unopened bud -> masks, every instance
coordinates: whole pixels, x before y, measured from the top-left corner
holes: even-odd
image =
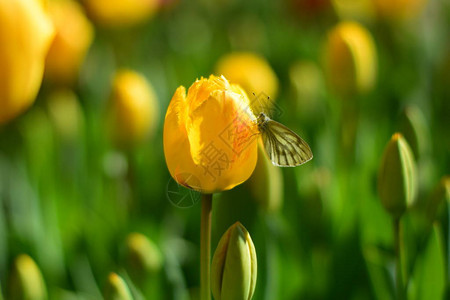
[[[213,256],[211,272],[211,287],[215,300],[248,300],[252,298],[256,286],[257,270],[257,261],[255,248],[248,232],[240,222],[235,222],[225,233],[222,237]]]
[[[379,171],[378,178],[378,190],[379,196],[384,207],[394,218],[399,218],[413,202],[416,194],[416,168],[412,152],[407,142],[400,133],[395,133],[387,145],[384,152]]]
[[[342,22],[337,25],[329,32],[325,50],[325,69],[330,87],[340,96],[346,98],[353,95],[363,94],[372,90],[375,84],[377,75],[377,54],[375,44],[371,34],[367,29],[358,23],[354,22]]]
[[[110,124],[111,136],[114,142],[122,146],[132,145],[141,142],[155,133],[159,117],[158,102],[153,88],[149,81],[142,75],[136,72],[129,70],[119,70],[115,76],[110,99],[109,120]]]
[[[117,274],[113,272],[109,274],[104,293],[104,296],[105,300],[131,300],[133,299],[130,291],[127,285],[123,279],[118,275]]]

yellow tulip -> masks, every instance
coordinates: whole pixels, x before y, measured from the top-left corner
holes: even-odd
[[[52,24],[42,7],[41,3],[35,0],[0,0],[0,119],[0,124],[5,123],[18,115],[30,106],[34,101],[41,84],[44,70],[45,57],[49,48],[54,32]]]
[[[115,76],[112,89],[109,114],[110,129],[113,140],[117,143],[123,145],[127,145],[137,143],[142,141],[147,137],[153,135],[156,129],[158,123],[159,115],[158,103],[156,95],[150,83],[140,74],[130,70],[120,70]]]
[[[205,193],[211,193],[230,189],[248,179],[255,168],[257,157],[257,147],[255,129],[255,118],[248,110],[248,99],[245,93],[239,86],[231,84],[223,77],[216,77],[212,75],[207,79],[203,78],[195,82],[189,89],[187,95],[184,87],[180,86],[176,91],[170,103],[166,114],[164,128],[164,150],[167,166],[173,178],[181,185],[195,189]]]
[[[131,26],[142,23],[152,17],[158,9],[159,1],[155,0],[130,0],[126,1],[120,0],[82,0],[90,17],[98,24],[107,27],[122,27]]]
[[[84,59],[86,53],[93,39],[93,28],[90,22],[86,17],[80,4],[71,0],[63,0],[59,1],[51,1],[49,7],[49,11],[56,30],[56,34],[49,51],[46,60],[46,65],[45,76],[54,81],[65,83],[72,83],[76,78],[78,74],[79,68]]]
[[[341,96],[345,96],[363,93],[370,91],[375,84],[377,72],[377,58],[375,44],[371,35],[363,26],[355,22],[341,22],[329,32],[325,50],[325,67],[329,83],[332,89]]]
[[[253,93],[258,94],[262,92],[273,98],[277,97],[278,89],[278,80],[276,75],[267,61],[262,57],[257,54],[248,52],[236,52],[223,56],[218,62],[216,66],[216,74],[223,75],[231,82],[238,84],[245,90],[249,96]]]

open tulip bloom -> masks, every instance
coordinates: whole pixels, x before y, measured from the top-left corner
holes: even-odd
[[[165,159],[170,173],[177,182],[186,187],[199,191],[203,194],[202,200],[200,260],[201,274],[201,300],[210,299],[210,242],[212,199],[212,193],[228,190],[246,181],[254,171],[257,159],[257,137],[261,136],[265,149],[274,165],[286,167],[295,166],[305,163],[312,158],[312,153],[308,145],[299,136],[283,125],[270,119],[262,111],[256,116],[252,110],[250,102],[245,92],[237,85],[230,84],[223,76],[219,77],[211,75],[208,79],[202,78],[194,82],[186,94],[186,90],[182,85],[177,89],[169,105],[165,119],[163,138]]]
[[[209,79],[200,79],[193,84],[186,95],[185,88],[181,86],[177,89],[168,108],[164,128],[164,152],[169,170],[173,178],[182,185],[206,193],[211,193],[230,189],[248,179],[255,167],[257,156],[257,147],[256,138],[260,133],[267,154],[274,165],[284,167],[292,167],[300,165],[312,159],[312,152],[308,144],[295,133],[285,126],[271,119],[261,112],[256,115],[246,94],[239,86],[229,84],[225,78],[211,75]]]
[[[248,108],[249,101],[246,94],[239,86],[230,84],[224,77],[216,77],[211,75],[209,79],[202,78],[194,83],[189,89],[187,95],[183,85],[177,89],[167,110],[164,127],[164,150],[167,166],[173,178],[181,185],[206,193],[228,190],[243,182],[249,178],[255,167],[257,159],[257,146],[254,128],[255,120],[253,115]]]

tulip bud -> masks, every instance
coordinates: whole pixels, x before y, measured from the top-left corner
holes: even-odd
[[[357,94],[365,93],[371,90],[375,84],[377,71],[377,58],[375,44],[369,31],[361,25],[355,22],[342,22],[330,31],[325,48],[325,68],[329,86],[342,97]]]
[[[247,300],[252,298],[256,286],[257,268],[257,263],[256,252],[253,243],[249,234],[245,228],[240,222],[235,222],[225,233],[220,240],[213,257],[211,271],[211,287],[213,295],[216,300]]]
[[[450,176],[448,175],[442,178],[434,189],[429,198],[427,202],[426,211],[426,215],[429,221],[432,222],[440,215],[443,205],[446,202],[450,206]]]
[[[141,275],[144,275],[148,273],[154,273],[160,270],[162,262],[160,261],[162,260],[161,255],[156,245],[149,239],[145,235],[138,233],[132,233],[128,235],[126,243],[126,248],[128,262],[132,270]]]
[[[252,195],[261,206],[264,211],[269,212],[276,212],[281,208],[283,200],[283,178],[281,169],[273,165],[260,144],[258,146],[258,160],[254,172],[248,181]]]
[[[107,27],[126,27],[136,25],[145,21],[152,17],[157,11],[159,4],[158,0],[130,0],[126,1],[120,0],[82,0],[91,18],[100,25]]]
[[[15,300],[42,300],[47,299],[47,292],[43,277],[38,267],[31,257],[27,255],[23,254],[16,258],[13,269],[12,274],[10,289],[10,294],[8,299]]]
[[[54,126],[59,136],[66,141],[72,141],[79,137],[84,125],[84,120],[82,111],[76,95],[70,90],[57,90],[50,94],[47,100],[47,106],[50,119]]]
[[[117,73],[114,79],[110,101],[109,120],[112,139],[119,145],[131,145],[142,141],[147,137],[153,135],[156,129],[159,117],[159,112],[157,98],[152,86],[141,74],[128,70],[122,70]]]
[[[14,118],[30,106],[34,101],[40,87],[43,75],[45,58],[53,36],[53,27],[47,15],[44,11],[41,4],[35,0],[16,0],[14,1],[0,1],[0,91],[0,124],[5,123]]]
[[[425,118],[423,114],[419,108],[415,106],[408,106],[404,111],[401,120],[400,127],[400,131],[410,146],[417,161],[420,157],[425,151],[427,144],[427,128]]]
[[[399,218],[414,201],[416,192],[416,175],[415,164],[412,152],[408,144],[400,133],[395,133],[385,148],[378,175],[378,190],[379,196],[384,207],[394,218]]]
[[[64,0],[60,1],[51,1],[49,9],[50,15],[53,21],[56,30],[56,34],[47,55],[45,72],[46,78],[59,83],[70,84],[74,82],[78,75],[80,66],[84,60],[85,55],[93,39],[93,27],[85,15],[79,3],[71,0]]]
[[[127,285],[123,279],[118,275],[117,274],[113,272],[109,274],[107,282],[105,288],[104,292],[104,296],[105,300],[132,300],[133,298],[129,289]]]
[[[273,99],[276,98],[278,91],[278,80],[276,75],[267,61],[262,57],[254,53],[240,52],[233,53],[223,56],[218,62],[216,66],[216,73],[219,75],[224,75],[229,81],[241,86],[248,95],[257,94],[263,92]]]

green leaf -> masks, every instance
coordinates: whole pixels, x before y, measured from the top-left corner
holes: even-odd
[[[414,300],[415,299],[442,299],[445,291],[445,260],[444,258],[442,234],[437,225],[434,225],[434,227],[429,238],[428,243],[423,252],[418,258],[416,262],[412,277],[410,279],[408,290],[408,299]]]
[[[388,269],[388,261],[392,259],[385,253],[377,247],[369,246],[364,249],[364,256],[372,286],[376,299],[394,299],[394,287],[392,283],[392,279],[390,273]]]

